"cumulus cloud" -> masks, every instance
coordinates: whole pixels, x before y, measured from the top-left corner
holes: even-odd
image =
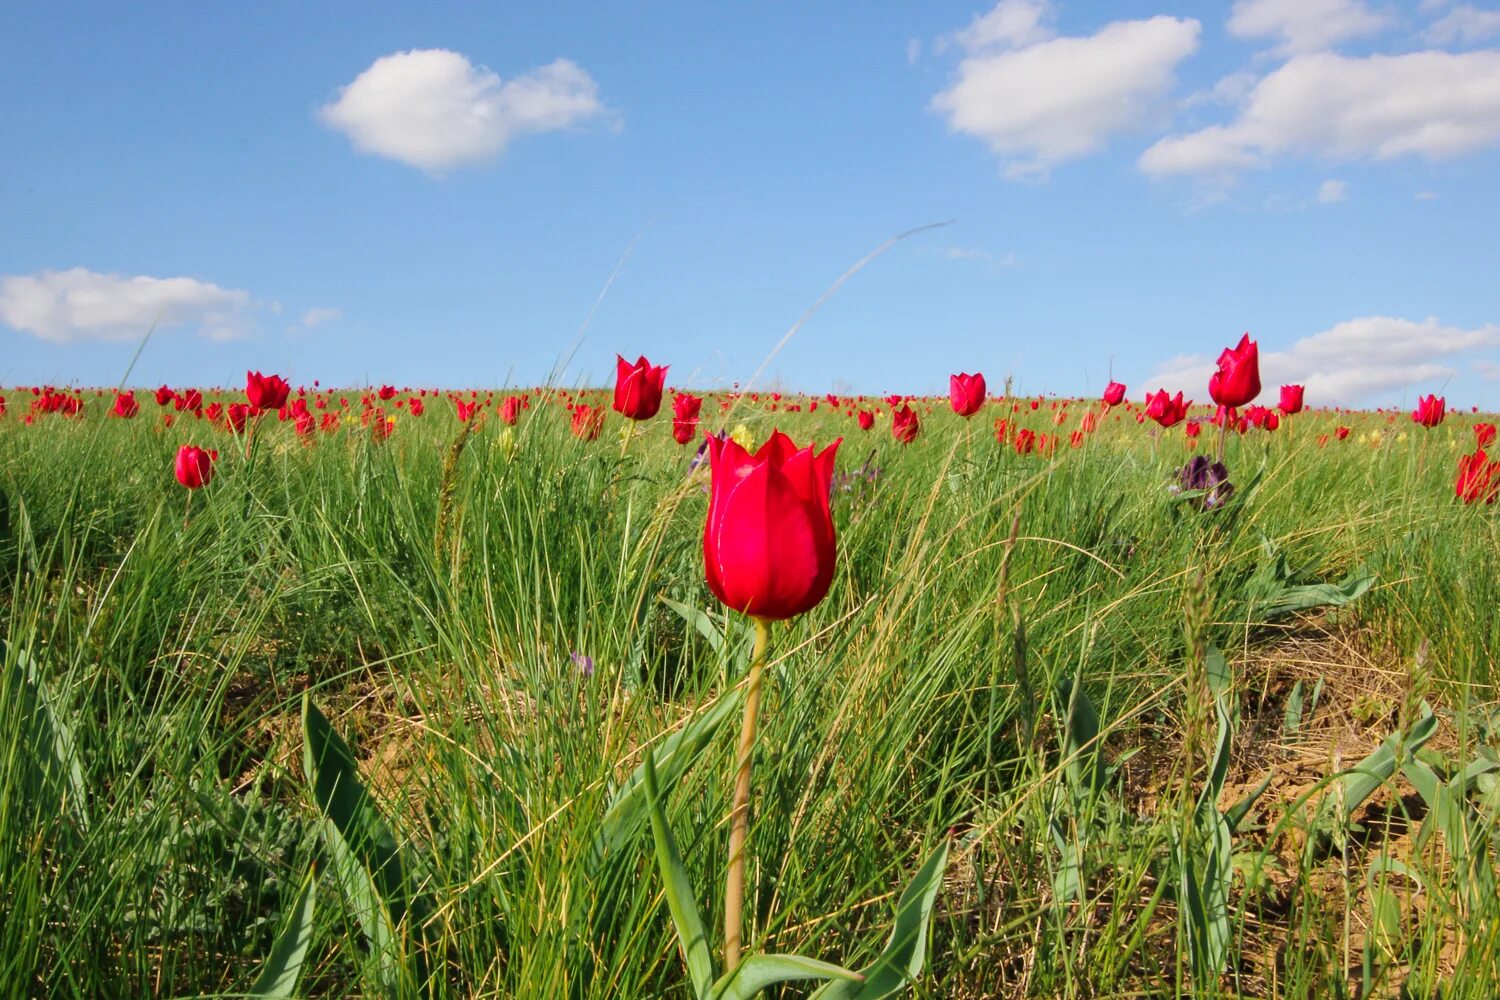
[[[1297,340],[1286,351],[1261,351],[1263,396],[1282,384],[1299,383],[1306,386],[1310,405],[1357,404],[1377,395],[1445,379],[1472,353],[1500,348],[1500,327],[1492,324],[1470,329],[1442,325],[1434,318],[1418,321],[1372,315],[1343,322],[1329,329]],[[1150,387],[1162,386],[1206,401],[1208,376],[1215,370],[1214,359],[1206,356],[1180,356],[1169,361],[1147,381]],[[1477,370],[1484,362],[1476,360],[1472,363]]]
[[[951,86],[934,97],[930,107],[945,116],[951,130],[981,138],[1000,159],[1004,176],[1013,179],[1046,175],[1053,166],[1100,151],[1111,136],[1140,128],[1161,110],[1162,100],[1174,86],[1176,66],[1197,49],[1201,27],[1197,20],[1160,16],[1142,20],[1112,22],[1093,35],[1054,37],[1048,23],[1050,6],[1039,0],[1005,0],[953,37],[965,52]]]
[[[508,80],[450,50],[432,49],[400,52],[379,58],[340,91],[337,99],[321,108],[322,121],[348,135],[357,149],[433,172],[494,159],[520,134],[564,130],[604,114],[596,83],[588,73],[572,61],[563,58]]]
[[[82,340],[120,341],[139,338],[152,329],[190,327],[209,339],[224,340],[246,335],[251,329],[248,311],[252,301],[249,293],[185,277],[162,278],[98,273],[79,267],[61,271],[45,270],[28,275],[0,275],[0,323],[48,341],[64,343]]]
[[[341,309],[328,307],[314,307],[309,309],[303,314],[300,325],[305,328],[312,329],[320,325],[342,319],[343,314]]]
[[[1309,52],[1327,48],[1339,42],[1379,33],[1391,23],[1390,17],[1371,9],[1364,0],[1236,0],[1226,27],[1232,35],[1245,39],[1273,39],[1282,53]]]
[[[1500,10],[1482,10],[1466,3],[1456,7],[1431,25],[1423,33],[1423,39],[1433,45],[1475,44],[1500,35]]]
[[[1142,154],[1137,164],[1148,174],[1225,174],[1270,164],[1280,155],[1303,155],[1341,161],[1419,156],[1431,160],[1450,159],[1500,143],[1500,50],[1457,53],[1422,51],[1402,55],[1355,58],[1329,53],[1297,56],[1261,80],[1250,93],[1235,121],[1161,139]]]
[[[1345,181],[1333,179],[1322,181],[1317,194],[1317,202],[1325,204],[1341,202],[1347,200],[1348,194],[1348,185]]]

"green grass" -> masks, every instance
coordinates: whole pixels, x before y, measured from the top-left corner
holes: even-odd
[[[44,417],[23,427],[17,393],[0,425],[0,562],[7,682],[0,693],[0,984],[12,996],[134,997],[245,993],[317,861],[317,902],[302,995],[380,995],[357,911],[336,875],[304,767],[301,699],[307,690],[347,741],[429,909],[397,930],[441,997],[688,997],[647,827],[600,857],[598,831],[613,794],[651,747],[732,692],[747,667],[748,624],[724,614],[703,583],[701,538],[707,495],[660,416],[623,450],[615,414],[596,443],[573,440],[561,409],[538,402],[507,441],[495,419],[475,430],[451,468],[448,524],[439,528],[444,465],[460,429],[446,400],[374,443],[357,426],[301,444],[288,424],[262,423],[250,461],[230,434],[187,419],[165,430],[147,398],[140,419]],[[1080,449],[1061,448],[1051,461],[998,446],[988,425],[999,414],[1052,433],[1051,412],[992,402],[969,427],[939,405],[908,448],[835,412],[770,413],[745,401],[732,416],[761,440],[777,425],[801,443],[843,435],[840,472],[873,458],[877,481],[834,496],[839,571],[826,601],[775,632],[756,762],[745,938],[753,951],[795,952],[858,969],[883,945],[898,892],[943,837],[955,838],[922,978],[909,994],[926,998],[1180,996],[1194,987],[1173,858],[1207,771],[1214,717],[1202,676],[1202,647],[1222,648],[1233,672],[1231,790],[1276,777],[1238,833],[1224,974],[1197,976],[1197,995],[1493,997],[1500,991],[1500,898],[1474,890],[1493,862],[1500,794],[1483,774],[1458,808],[1478,844],[1462,863],[1441,829],[1417,836],[1425,810],[1399,772],[1318,851],[1301,850],[1323,788],[1432,704],[1440,730],[1422,752],[1442,775],[1496,752],[1495,652],[1500,642],[1500,520],[1452,496],[1457,455],[1472,448],[1471,420],[1457,415],[1432,432],[1382,415],[1301,414],[1275,434],[1230,439],[1226,458],[1241,493],[1225,512],[1186,513],[1164,489],[1188,454],[1179,429],[1153,436],[1118,409]],[[669,817],[717,955],[736,717],[666,795]],[[1378,579],[1357,601],[1264,621],[1242,592],[1270,540],[1303,582],[1334,581],[1367,564]],[[1076,675],[1103,720],[1104,790],[1080,795],[1067,776],[1058,688]],[[218,447],[218,476],[189,500],[170,472],[178,444]],[[1078,899],[1059,899],[1057,830],[1078,848]],[[1284,720],[1293,681],[1326,687],[1294,732]],[[729,638],[719,651],[663,599],[704,611]],[[38,736],[36,695],[71,740]],[[1341,419],[1355,428],[1347,442],[1315,443]]]

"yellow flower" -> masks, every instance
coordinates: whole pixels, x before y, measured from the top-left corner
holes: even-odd
[[[750,430],[745,424],[741,423],[734,427],[730,433],[730,438],[747,451],[753,451],[754,439]]]
[[[506,426],[500,432],[497,439],[497,444],[502,454],[508,459],[514,456],[517,449],[517,441],[514,427]]]

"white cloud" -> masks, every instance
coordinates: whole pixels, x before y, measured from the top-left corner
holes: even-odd
[[[1018,265],[1017,256],[1012,249],[1001,256],[981,248],[958,246],[923,246],[921,253],[936,255],[947,261],[971,261],[987,264],[996,270],[1012,268]]]
[[[916,65],[921,58],[922,50],[922,42],[920,38],[913,37],[907,41],[905,50],[906,58],[908,65]]]
[[[1325,49],[1341,41],[1376,34],[1392,23],[1387,15],[1374,11],[1362,0],[1236,0],[1226,27],[1232,35],[1245,39],[1271,38],[1278,40],[1278,50],[1287,54]]]
[[[1436,192],[1428,191],[1421,191],[1414,194],[1414,199],[1418,201],[1431,201],[1436,200],[1440,197]]]
[[[1237,105],[1252,91],[1259,78],[1254,72],[1241,71],[1226,75],[1218,80],[1212,88],[1195,92],[1182,100],[1179,106],[1188,109],[1206,104]]]
[[[597,85],[587,71],[563,58],[505,82],[488,68],[474,65],[460,53],[439,49],[405,51],[379,58],[339,92],[338,99],[319,110],[324,122],[347,134],[357,149],[432,171],[490,160],[500,155],[512,139],[523,133],[563,130],[603,114]]]
[[[1354,58],[1327,52],[1295,57],[1258,82],[1235,121],[1161,139],[1144,152],[1137,163],[1148,174],[1225,173],[1269,164],[1277,155],[1300,154],[1341,161],[1418,155],[1431,160],[1452,158],[1500,143],[1500,51],[1479,51],[1460,54],[1424,51],[1401,55]]]
[[[312,329],[322,324],[339,320],[343,318],[342,310],[338,308],[322,307],[310,308],[303,314],[300,325],[307,329]]]
[[[950,129],[982,138],[1001,160],[1006,178],[1045,176],[1052,166],[1102,150],[1109,136],[1139,128],[1160,110],[1161,99],[1173,88],[1175,66],[1197,49],[1201,25],[1195,20],[1160,16],[1145,20],[1113,22],[1090,36],[1052,38],[1043,23],[1047,7],[1022,0],[1005,0],[955,37],[967,49],[952,86],[934,97],[931,107],[946,116]]]
[[[1469,330],[1440,324],[1434,317],[1420,322],[1392,317],[1370,316],[1339,323],[1330,329],[1297,340],[1286,351],[1261,351],[1262,397],[1273,398],[1279,384],[1305,384],[1309,405],[1352,404],[1372,396],[1451,377],[1458,363],[1473,352],[1500,348],[1500,326],[1488,325]],[[1150,388],[1161,386],[1206,401],[1208,377],[1215,369],[1214,360],[1206,356],[1180,356],[1165,363],[1148,381]]]
[[[30,275],[0,275],[0,323],[45,340],[61,343],[83,340],[135,340],[154,328],[192,327],[208,339],[233,339],[251,332],[247,311],[251,303],[250,293],[184,277],[162,278],[97,273],[80,267],[61,271],[41,271]]]
[[[976,16],[968,27],[954,34],[951,39],[970,52],[997,48],[1022,48],[1050,40],[1055,34],[1049,23],[1054,15],[1049,0],[1001,0],[987,13]]]
[[[1317,192],[1317,202],[1325,204],[1341,202],[1347,200],[1348,194],[1348,184],[1343,180],[1329,179],[1322,182]]]
[[[1472,44],[1500,35],[1500,10],[1482,10],[1466,3],[1455,8],[1427,28],[1423,33],[1423,40],[1435,45]]]

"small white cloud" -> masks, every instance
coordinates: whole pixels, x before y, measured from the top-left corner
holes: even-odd
[[[1322,182],[1318,190],[1317,199],[1319,203],[1326,204],[1342,202],[1348,199],[1348,185],[1346,181],[1330,179]]]
[[[1422,38],[1431,45],[1466,45],[1478,43],[1500,35],[1500,10],[1484,10],[1465,4],[1456,7],[1431,25],[1423,33]]]
[[[324,307],[314,307],[309,309],[303,314],[300,325],[304,328],[311,329],[323,324],[336,321],[343,318],[342,310],[338,308]]]
[[[1431,201],[1436,200],[1440,197],[1436,192],[1428,191],[1422,191],[1414,194],[1414,199],[1418,201]]]
[[[1245,39],[1276,39],[1280,53],[1289,54],[1321,50],[1348,39],[1369,36],[1380,32],[1391,23],[1391,18],[1370,8],[1363,0],[1236,0],[1226,27],[1232,35]]]
[[[1140,128],[1161,111],[1162,100],[1171,90],[1177,65],[1197,49],[1201,26],[1197,20],[1159,16],[1145,20],[1113,22],[1090,36],[1054,37],[1044,23],[1047,6],[1022,0],[1005,0],[956,36],[968,54],[960,62],[952,87],[934,96],[931,107],[945,116],[951,130],[981,138],[1001,160],[1003,176],[1013,179],[1045,176],[1053,166],[1100,151],[1111,136]]]
[[[1482,360],[1474,362],[1472,367],[1481,377],[1487,381],[1500,381],[1500,364]]]
[[[969,261],[987,264],[996,270],[1017,267],[1017,256],[1013,250],[1001,255],[980,248],[957,246],[923,246],[921,253],[939,256],[947,261]]]
[[[1223,174],[1268,165],[1283,155],[1313,156],[1335,161],[1381,160],[1414,155],[1430,160],[1449,159],[1500,144],[1500,50],[1457,54],[1431,50],[1394,56],[1379,55],[1357,58],[1325,53],[1295,57],[1258,82],[1235,121],[1161,139],[1142,154],[1137,164],[1148,174]]]
[[[513,138],[524,133],[556,131],[577,125],[604,113],[595,80],[577,64],[563,58],[507,81],[485,67],[476,66],[460,53],[439,49],[405,51],[379,58],[340,91],[338,98],[319,111],[324,122],[348,135],[357,149],[433,171],[490,160],[499,156]]]
[[[1391,317],[1373,316],[1344,321],[1328,330],[1299,339],[1284,351],[1262,351],[1260,356],[1263,396],[1282,384],[1303,383],[1310,405],[1350,404],[1367,401],[1370,397],[1447,378],[1470,353],[1500,348],[1500,326],[1488,325],[1472,329],[1444,326],[1432,317],[1420,322]],[[1148,380],[1150,387],[1160,386],[1206,400],[1208,377],[1216,369],[1211,357],[1196,355],[1173,358]]]
[[[98,273],[78,267],[61,271],[45,270],[28,275],[0,275],[0,322],[17,330],[56,343],[90,340],[114,341],[138,339],[150,331],[189,326],[208,339],[228,340],[249,334],[251,294],[186,277],[161,278]]]
[[[907,64],[913,66],[917,64],[921,57],[922,51],[922,42],[920,38],[913,37],[907,41],[905,51]]]

